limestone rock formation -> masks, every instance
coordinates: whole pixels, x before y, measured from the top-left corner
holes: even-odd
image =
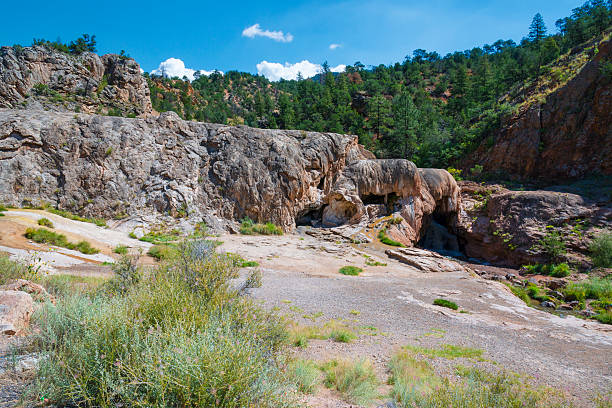
[[[22,291],[4,290],[0,290],[0,333],[7,335],[14,335],[23,331],[28,327],[30,318],[33,311],[34,304],[31,295]]]
[[[146,80],[141,74],[139,65],[132,59],[112,54],[108,54],[101,57],[93,53],[84,53],[80,55],[70,55],[44,46],[20,47],[9,47],[5,46],[0,48],[0,108],[42,108],[50,110],[91,113],[120,114],[127,116],[142,116],[152,112],[149,89]]]
[[[577,265],[588,266],[588,237],[604,229],[612,229],[612,207],[609,201],[598,202],[577,194],[566,192],[561,188],[556,188],[557,191],[511,191],[499,185],[488,186],[470,182],[461,182],[463,212],[461,211],[455,231],[467,256],[487,260],[493,263],[514,266],[536,263],[547,263],[552,261],[541,243],[542,238],[556,234],[566,247],[566,251],[558,261],[565,260]]]
[[[210,225],[228,227],[228,220],[238,220],[246,216],[258,221],[271,221],[290,231],[300,220],[318,220],[328,225],[365,222],[377,216],[395,214],[403,217],[402,226],[410,244],[418,242],[425,219],[436,211],[457,214],[460,202],[459,191],[452,177],[444,170],[418,170],[414,164],[405,160],[374,160],[371,154],[358,145],[356,136],[298,131],[268,130],[183,121],[172,111],[156,117],[133,119],[92,115],[25,110],[0,110],[0,201],[17,206],[45,202],[83,215],[110,218],[148,214],[167,215],[205,221]]]
[[[440,272],[463,272],[467,270],[457,262],[447,258],[434,252],[417,248],[401,248],[393,250],[386,250],[385,253],[391,258],[397,259],[401,262],[409,265],[423,272],[433,273]]]
[[[499,133],[493,135],[465,160],[462,166],[467,170],[475,164],[483,165],[485,172],[500,173],[513,178],[556,180],[582,177],[594,174],[612,175],[612,82],[601,68],[612,59],[612,43],[608,40],[592,47],[592,58],[573,79],[563,86],[549,94],[543,102],[525,104],[516,116],[510,118],[503,124]],[[542,90],[536,89],[532,98],[537,98],[537,93]]]

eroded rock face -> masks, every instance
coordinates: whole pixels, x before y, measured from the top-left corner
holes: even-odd
[[[567,250],[558,261],[565,260],[577,265],[588,266],[588,238],[599,231],[612,228],[612,209],[609,202],[596,202],[579,195],[561,191],[511,191],[499,185],[485,186],[472,182],[461,182],[463,210],[460,214],[456,232],[467,256],[484,259],[492,263],[513,266],[537,263],[547,263],[553,261],[539,242],[547,235],[557,233],[565,244]]]
[[[44,108],[49,110],[94,113],[105,113],[119,112],[125,115],[141,116],[152,113],[149,89],[145,79],[141,76],[139,64],[131,59],[112,54],[108,54],[101,57],[93,53],[84,53],[77,56],[64,53],[42,46],[20,48],[6,47],[0,48],[0,108]]]
[[[594,174],[612,175],[612,83],[601,70],[603,64],[610,60],[612,52],[612,42],[605,41],[597,47],[598,52],[575,77],[564,86],[548,95],[544,103],[535,103],[508,120],[494,137],[492,145],[486,142],[462,164],[467,171],[475,164],[483,165],[485,172],[501,173],[514,178],[555,180],[584,177]]]
[[[373,160],[371,154],[358,145],[356,136],[298,131],[269,130],[182,121],[172,112],[143,119],[134,119],[40,111],[0,110],[0,201],[17,206],[44,201],[80,214],[109,218],[155,213],[206,221],[211,225],[230,225],[223,220],[238,220],[246,216],[258,221],[271,221],[290,231],[307,212],[318,213],[324,223],[334,224],[365,222],[380,215],[371,209],[377,206],[404,219],[397,228],[405,229],[406,242],[413,244],[418,240],[424,218],[436,210],[457,213],[459,205],[458,189],[451,176],[443,170],[425,170],[426,174],[438,174],[438,179],[425,182],[414,164],[405,160]],[[369,204],[373,196],[379,204]]]

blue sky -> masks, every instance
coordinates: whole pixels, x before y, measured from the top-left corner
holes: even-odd
[[[30,44],[33,37],[69,41],[83,33],[97,34],[99,53],[118,52],[123,49],[138,61],[144,70],[149,72],[157,68],[162,61],[172,58],[181,59],[187,67],[198,70],[237,70],[255,73],[259,70],[273,76],[286,71],[285,63],[292,64],[304,61],[315,65],[327,60],[332,67],[359,61],[367,65],[389,64],[400,61],[418,47],[442,54],[494,42],[498,39],[513,39],[518,42],[526,34],[533,15],[539,12],[543,15],[550,32],[554,32],[556,19],[569,15],[572,9],[582,4],[584,0],[507,0],[477,1],[473,0],[383,1],[189,1],[155,1],[143,2],[107,0],[103,2],[34,0],[29,2],[7,1],[1,6],[4,16],[0,31],[0,45]],[[263,31],[278,32],[268,36],[245,36],[242,31],[256,24]],[[334,50],[330,49],[330,44],[339,44]]]

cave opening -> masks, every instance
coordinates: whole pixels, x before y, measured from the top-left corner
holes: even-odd
[[[435,211],[426,221],[424,219],[425,231],[417,245],[418,247],[436,252],[446,256],[462,259],[466,258],[459,239],[454,232],[453,224],[451,215]]]
[[[296,226],[302,226],[321,227],[323,214],[324,206],[321,207],[310,209],[305,210],[296,217]]]
[[[395,209],[398,198],[399,198],[396,193],[391,193],[382,195],[374,194],[365,194],[360,197],[365,207],[366,206],[377,207],[381,210],[379,213],[380,216],[385,216],[390,215],[398,209]]]

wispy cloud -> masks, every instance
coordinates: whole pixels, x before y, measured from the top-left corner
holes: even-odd
[[[329,49],[332,50],[334,50],[343,46],[341,44],[333,43],[329,45]]]
[[[303,78],[309,78],[316,75],[322,71],[322,66],[311,62],[307,60],[292,64],[288,63],[283,64],[274,62],[269,62],[264,60],[257,65],[258,74],[262,75],[272,81],[277,81],[281,79],[292,80],[297,79],[298,73],[302,75]],[[342,64],[329,69],[333,72],[343,72],[347,66]]]
[[[293,41],[293,35],[289,33],[286,34],[282,31],[278,31],[262,30],[259,24],[255,24],[251,26],[244,29],[242,33],[242,36],[250,38],[254,38],[258,36],[268,38],[280,42],[289,42]]]
[[[168,58],[168,59],[160,63],[159,67],[151,72],[151,74],[156,75],[163,76],[169,78],[177,77],[181,78],[186,77],[190,81],[194,81],[196,73],[207,76],[213,73],[215,71],[200,70],[196,70],[187,68],[182,60],[177,58]]]

